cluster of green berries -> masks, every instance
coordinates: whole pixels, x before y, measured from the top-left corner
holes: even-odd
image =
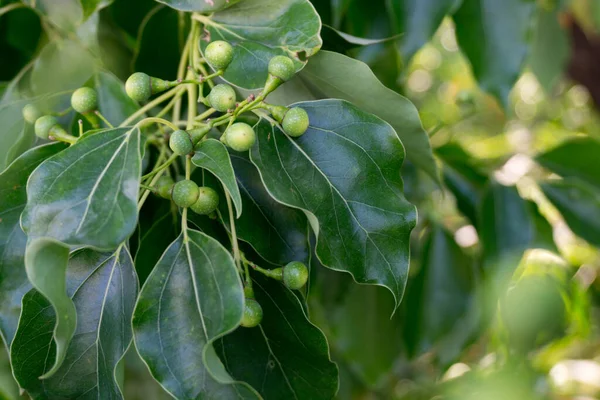
[[[162,176],[157,182],[155,188],[158,195],[166,199],[171,199],[178,207],[189,208],[196,213],[202,215],[208,215],[216,211],[219,204],[219,195],[214,189],[204,186],[200,187],[192,180],[182,180],[176,183],[168,176]]]
[[[283,267],[270,270],[265,270],[254,266],[252,267],[269,277],[283,282],[285,286],[292,290],[297,290],[302,288],[308,281],[308,270],[305,264],[298,261],[292,261]],[[251,288],[245,287],[245,305],[241,325],[248,328],[257,326],[262,321],[263,313],[262,307],[255,299]]]

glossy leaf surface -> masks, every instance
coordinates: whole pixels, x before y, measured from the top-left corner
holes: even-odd
[[[243,384],[236,383],[226,373],[223,366],[214,353],[211,342],[236,328],[241,320],[244,302],[242,285],[231,255],[215,240],[200,232],[188,229],[188,241],[182,233],[165,252],[143,286],[134,314],[133,324],[136,347],[155,379],[176,399],[215,398],[256,398],[252,390]]]
[[[140,138],[139,128],[119,128],[103,131],[83,137],[74,145],[41,164],[31,176],[27,185],[28,203],[22,215],[22,227],[30,237],[50,237],[70,245],[85,245],[103,249],[114,249],[134,232],[137,220],[137,200],[141,169]]]
[[[122,82],[112,74],[105,72],[98,72],[95,76],[95,84],[98,97],[98,109],[107,120],[115,126],[117,126],[125,120],[130,115],[137,111],[139,107],[126,93],[124,89],[124,83]]]
[[[210,12],[218,11],[227,8],[241,0],[156,0],[178,10],[183,11]]]
[[[582,180],[593,186],[600,187],[600,168],[598,168],[598,154],[600,154],[600,142],[590,137],[580,137],[571,139],[548,151],[536,157],[536,161],[546,168],[553,172],[566,178],[574,178]]]
[[[66,293],[75,305],[77,312],[77,329],[67,349],[63,364],[52,377],[40,381],[38,377],[44,373],[57,353],[57,349],[52,340],[52,327],[56,319],[56,314],[45,297],[35,290],[30,291],[23,299],[23,311],[19,327],[11,352],[15,374],[20,385],[34,398],[45,399],[70,398],[123,399],[117,383],[115,368],[131,343],[132,331],[130,322],[138,290],[138,282],[130,255],[124,247],[117,253],[100,253],[90,249],[79,250],[72,254],[68,262],[66,282]]]
[[[251,151],[251,159],[260,171],[263,182],[273,197],[281,203],[305,210],[318,237],[317,253],[323,264],[332,269],[350,272],[358,282],[386,286],[392,293],[398,305],[402,297],[408,270],[408,247],[409,235],[415,223],[416,215],[414,207],[407,202],[402,193],[403,187],[400,175],[404,154],[401,144],[392,128],[382,120],[361,110],[349,103],[339,100],[325,100],[296,104],[307,111],[311,124],[306,133],[295,141],[289,138],[276,126],[263,119],[256,126],[257,142]]]
[[[307,0],[246,0],[214,14],[209,19],[203,20],[212,40],[226,40],[234,46],[234,56],[224,75],[226,80],[238,86],[248,89],[262,88],[267,78],[268,64],[271,58],[277,55],[285,55],[293,59],[297,70],[301,69],[306,62],[302,60],[313,55],[320,49],[322,42],[320,37],[321,21],[312,4]],[[202,41],[202,48],[206,48],[207,42]]]
[[[32,171],[44,160],[67,147],[61,143],[55,143],[38,147],[25,153],[0,174],[0,334],[5,345],[9,347],[17,328],[21,305],[21,300],[23,296],[31,287],[26,275],[24,257],[27,238],[20,226],[20,215],[26,204],[26,186],[27,180]]]
[[[309,321],[297,297],[280,283],[257,275],[253,285],[256,299],[263,309],[263,319],[260,325],[254,328],[240,328],[219,340],[215,346],[231,375],[235,378],[248,383],[258,391],[264,399],[332,399],[337,390],[337,366],[330,360],[328,345],[323,333]]]

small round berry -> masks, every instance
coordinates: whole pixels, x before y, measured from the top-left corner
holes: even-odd
[[[290,289],[295,290],[302,288],[306,283],[308,279],[308,269],[302,262],[294,261],[289,263],[283,267],[283,281],[286,287]]]
[[[96,91],[94,89],[87,87],[81,87],[73,92],[71,99],[71,105],[74,110],[79,113],[84,114],[96,110],[98,105],[98,99]]]
[[[293,77],[296,71],[293,61],[289,57],[283,56],[275,56],[269,61],[268,68],[268,73],[284,81],[287,81]]]
[[[140,72],[136,72],[129,77],[126,82],[125,87],[126,92],[130,98],[134,100],[139,102],[143,102],[149,99],[152,94],[151,80],[150,76],[144,73]]]
[[[231,63],[233,56],[234,51],[232,46],[228,42],[219,40],[208,44],[204,52],[205,60],[210,64],[217,70],[223,70]]]
[[[309,124],[309,118],[307,112],[303,109],[299,107],[294,107],[289,110],[285,115],[282,122],[282,126],[286,134],[292,137],[298,137],[304,134],[308,128]]]
[[[241,322],[241,326],[249,328],[256,327],[262,321],[263,313],[262,307],[260,305],[256,300],[246,298],[245,303],[244,310]]]
[[[173,187],[174,183],[173,179],[170,176],[164,175],[160,177],[155,186],[157,190],[157,194],[161,197],[166,199],[170,199],[171,197],[171,191]]]
[[[53,116],[49,115],[46,115],[41,117],[36,120],[34,128],[36,136],[43,139],[48,139],[50,130],[53,127],[58,124],[58,120]]]
[[[198,187],[196,183],[190,180],[183,180],[176,183],[173,187],[171,196],[176,205],[183,208],[189,207],[195,203],[198,199],[199,193]]]
[[[169,145],[172,151],[177,155],[184,155],[188,154],[192,152],[194,147],[191,139],[189,134],[185,131],[181,130],[177,130],[172,133],[169,140]]]
[[[207,98],[210,106],[220,112],[225,112],[230,109],[234,109],[236,102],[236,94],[234,89],[230,85],[224,84],[218,84],[212,89]]]
[[[204,187],[199,187],[199,195],[197,200],[190,208],[196,213],[202,215],[208,215],[217,209],[219,202],[219,197],[217,192],[212,188],[202,186]]]
[[[41,111],[33,104],[26,104],[22,110],[22,113],[25,121],[31,124],[35,124],[38,118],[39,118],[43,115]]]
[[[232,124],[225,132],[225,141],[228,146],[234,150],[241,152],[249,150],[254,144],[256,140],[256,134],[251,126],[242,122]]]

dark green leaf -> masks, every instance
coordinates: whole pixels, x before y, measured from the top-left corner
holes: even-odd
[[[403,34],[401,38],[401,51],[406,65],[412,57],[422,46],[428,42],[431,37],[437,30],[440,24],[447,14],[450,14],[461,4],[462,0],[398,0],[389,2],[390,17],[396,31]]]
[[[256,126],[257,144],[251,149],[251,160],[258,168],[269,193],[279,202],[305,210],[318,237],[317,252],[322,263],[330,268],[351,273],[357,282],[385,286],[391,291],[398,305],[402,297],[408,270],[408,245],[410,232],[415,225],[416,215],[414,207],[403,198],[400,172],[405,153],[393,129],[382,120],[361,110],[347,102],[339,100],[323,100],[296,104],[306,110],[310,119],[310,127],[302,137],[292,140],[277,127],[262,119]]]
[[[493,0],[463,0],[463,4],[454,15],[457,39],[461,48],[471,63],[474,75],[482,89],[494,95],[504,107],[508,108],[508,96],[511,89],[518,78],[529,49],[528,36],[532,16],[535,9],[535,2],[528,0],[508,0],[500,2]]]
[[[28,240],[24,260],[28,279],[36,290],[45,297],[57,316],[53,322],[46,325],[48,329],[53,328],[53,333],[50,339],[54,339],[56,350],[53,366],[48,369],[44,368],[37,377],[45,379],[54,375],[63,363],[68,347],[76,328],[76,310],[74,304],[66,291],[66,272],[69,255],[69,248],[61,243],[49,238],[38,238]],[[14,360],[12,366],[19,366],[18,359],[14,359],[13,348],[19,349],[18,340],[20,335],[18,328],[11,349],[11,356]],[[22,304],[26,304],[24,299]],[[20,318],[20,322],[24,319]]]
[[[52,309],[49,302],[34,289],[23,298],[23,310],[18,331],[11,350],[14,372],[19,384],[35,399],[73,399],[78,398],[123,399],[115,377],[115,369],[132,341],[131,319],[138,290],[138,284],[130,254],[125,247],[114,253],[100,253],[90,249],[79,250],[72,254],[67,266],[67,294],[77,308],[77,328],[67,350],[63,364],[51,378],[43,380],[37,378],[46,371],[49,362],[55,357],[56,348],[52,342],[52,328],[56,319],[56,314]]]
[[[207,13],[221,10],[231,6],[241,0],[156,0],[178,10],[185,11],[193,11]]]
[[[249,89],[262,88],[266,80],[269,60],[276,55],[286,55],[293,59],[299,71],[306,63],[305,58],[313,55],[320,49],[322,42],[320,37],[321,21],[312,4],[307,0],[245,0],[238,4],[214,14],[209,18],[200,17],[210,35],[210,40],[226,40],[234,45],[234,56],[224,75],[226,80],[238,86]],[[208,42],[201,42],[203,51]]]
[[[76,144],[41,164],[31,176],[27,185],[28,203],[22,215],[22,227],[30,237],[51,237],[69,245],[81,245],[92,246],[99,249],[114,249],[131,235],[135,229],[137,218],[137,200],[141,172],[140,131],[139,128],[117,128],[98,132],[81,138]]]
[[[3,170],[11,161],[11,148],[19,143],[25,131],[25,122],[22,116],[22,108],[29,102],[25,101],[17,101],[0,106],[0,170]]]
[[[136,347],[156,380],[176,399],[215,398],[256,398],[254,392],[244,384],[233,381],[214,352],[212,341],[236,328],[241,320],[244,301],[242,285],[231,255],[215,240],[198,231],[187,230],[187,240],[182,233],[165,252],[143,286],[134,314],[133,324]]]
[[[242,211],[242,201],[240,193],[233,168],[227,148],[220,141],[213,139],[208,139],[199,143],[194,150],[195,153],[192,160],[195,165],[209,171],[218,178],[221,183],[226,189],[234,203],[237,213],[237,218],[240,218]]]
[[[538,205],[534,202],[530,200],[526,200],[527,207],[529,211],[529,215],[534,227],[534,236],[530,247],[535,248],[545,249],[553,252],[559,255],[559,251],[554,241],[552,224],[551,226],[548,221],[540,212]]]
[[[259,327],[248,329],[241,328],[222,338],[215,346],[231,375],[236,379],[246,382],[252,386],[266,399],[332,399],[338,389],[338,373],[336,365],[330,360],[328,345],[323,333],[307,319],[302,307],[296,296],[279,282],[258,275],[253,285],[256,298],[262,307],[264,316]]]
[[[24,263],[24,257],[27,238],[20,226],[20,215],[26,203],[26,186],[27,180],[32,171],[44,160],[66,147],[63,143],[56,143],[38,147],[25,153],[0,174],[0,334],[5,345],[9,347],[17,328],[22,297],[32,287],[27,279]]]
[[[83,9],[83,14],[84,19],[86,19],[95,12],[111,4],[115,0],[79,0]]]
[[[438,182],[439,178],[437,167],[434,160],[428,137],[422,126],[417,109],[409,100],[381,84],[366,64],[340,54],[326,51],[321,51],[311,59],[298,78],[294,79],[292,85],[301,85],[307,87],[304,91],[308,96],[302,94],[298,100],[311,100],[315,98],[340,98],[351,102],[365,111],[375,114],[392,125],[406,150],[407,158],[429,174],[433,178]],[[289,83],[282,87],[285,91]]]
[[[532,71],[536,76],[538,81],[548,94],[552,94],[552,90],[564,73],[570,52],[568,35],[566,30],[560,26],[558,9],[551,11],[547,10],[543,7],[538,7],[536,25],[531,46],[531,52],[528,59],[528,63]]]
[[[401,35],[398,35],[380,39],[373,39],[358,37],[338,30],[328,25],[323,25],[321,36],[323,40],[323,49],[344,53],[351,49],[358,47],[366,46],[393,41],[397,40]]]
[[[600,168],[598,168],[598,156],[600,153],[600,142],[590,137],[579,137],[570,140],[547,152],[537,156],[536,161],[549,170],[557,174],[567,178],[578,178],[596,187],[600,187]]]
[[[573,232],[590,243],[596,246],[600,246],[600,190],[576,179],[565,179],[561,181],[549,181],[541,185],[543,191],[546,196],[560,212],[568,225]]]
[[[112,74],[107,72],[98,72],[95,76],[95,84],[98,97],[98,108],[104,117],[115,126],[117,126],[133,113],[137,111],[139,107],[126,93],[124,89],[124,83],[122,82]]]
[[[421,267],[414,279],[409,281],[405,303],[407,317],[404,322],[405,327],[404,332],[410,356],[420,355],[439,345],[440,341],[453,330],[462,328],[462,320],[474,302],[475,269],[473,260],[456,244],[453,237],[442,227],[435,225],[430,233],[424,248],[424,255]]]

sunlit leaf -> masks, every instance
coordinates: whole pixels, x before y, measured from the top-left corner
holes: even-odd
[[[600,187],[600,168],[598,168],[598,154],[600,154],[600,142],[590,137],[579,137],[568,140],[557,147],[537,156],[536,161],[546,168],[553,172],[566,178],[575,178],[583,180],[593,186]]]
[[[242,0],[156,0],[178,10],[185,11],[191,11],[207,13],[221,10],[231,6]]]

